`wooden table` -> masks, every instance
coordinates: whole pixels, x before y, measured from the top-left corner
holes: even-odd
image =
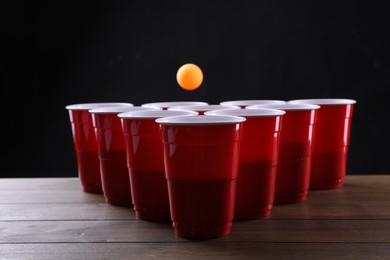
[[[175,236],[171,223],[155,223],[136,219],[133,209],[106,204],[102,195],[83,193],[77,178],[46,178],[0,179],[0,259],[143,259],[147,258],[188,259],[341,259],[348,257],[352,259],[390,258],[390,176],[347,176],[344,187],[336,190],[311,191],[306,202],[286,205],[275,205],[271,217],[264,219],[245,221],[234,221],[230,234],[226,237],[204,241],[192,241]]]

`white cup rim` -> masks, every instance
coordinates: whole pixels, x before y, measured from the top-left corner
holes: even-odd
[[[135,111],[139,111],[156,110],[160,110],[162,109],[148,107],[134,106],[110,106],[108,107],[102,107],[91,109],[89,111],[90,113],[95,114],[104,114],[121,113]]]
[[[101,107],[123,106],[127,106],[132,107],[135,105],[131,103],[117,102],[100,102],[98,103],[85,103],[71,104],[66,106],[66,109],[69,110],[88,110]]]
[[[356,102],[357,101],[353,99],[335,98],[321,98],[315,99],[317,98],[313,99],[299,99],[289,100],[288,103],[294,104],[301,103],[319,105],[340,105],[355,104]]]
[[[159,102],[145,103],[140,106],[145,107],[157,107],[159,108],[176,106],[195,105],[208,105],[208,103],[207,102],[199,101],[171,101],[169,102]]]
[[[198,113],[194,111],[176,111],[168,110],[156,109],[154,110],[134,111],[122,113],[118,114],[118,117],[125,119],[155,119],[163,117],[174,116],[185,116],[183,115],[193,116],[198,115]]]
[[[177,106],[173,106],[168,108],[168,110],[180,111],[184,110],[188,110],[199,111],[197,110],[204,111],[216,110],[233,109],[242,109],[238,106],[228,105],[212,104],[208,104],[210,105],[195,105]]]
[[[179,116],[163,117],[155,120],[157,123],[165,125],[218,125],[233,124],[240,123],[246,121],[246,118],[237,116],[223,115],[199,115],[197,116]]]
[[[309,104],[303,104],[299,103],[295,104],[287,103],[285,104],[271,104],[257,105],[247,106],[246,109],[253,109],[266,108],[282,110],[286,111],[287,110],[291,111],[290,110],[294,111],[299,110],[315,110],[320,108],[320,106],[319,105]]]
[[[205,115],[229,115],[247,117],[265,117],[280,116],[285,114],[286,112],[282,110],[264,108],[260,108],[258,109],[230,109],[216,110],[205,112]]]
[[[258,104],[284,104],[287,102],[283,100],[264,99],[259,99],[257,100],[233,100],[220,102],[219,104],[224,105],[229,105],[242,106],[246,106]]]

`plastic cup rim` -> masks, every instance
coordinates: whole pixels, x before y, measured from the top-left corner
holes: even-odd
[[[134,106],[110,106],[108,107],[102,107],[91,109],[89,111],[90,113],[95,114],[112,114],[130,112],[141,111],[145,111],[154,110],[161,111],[161,109],[148,107]]]
[[[319,99],[313,98],[315,99],[296,99],[287,101],[287,103],[294,104],[302,104],[300,103],[319,105],[342,105],[355,104],[356,102],[357,101],[353,99],[335,98],[317,98]]]
[[[284,104],[288,101],[281,100],[267,99],[260,99],[256,100],[255,99],[251,100],[233,100],[223,101],[218,104],[225,105],[229,105],[242,106],[246,106],[258,104]]]
[[[164,117],[154,120],[158,123],[164,125],[184,125],[189,126],[210,125],[218,125],[235,124],[244,122],[246,119],[245,117],[226,115],[199,115],[197,116],[178,116]]]
[[[195,105],[177,106],[169,107],[168,110],[177,111],[188,110],[199,111],[197,110],[204,111],[216,110],[235,109],[235,110],[242,109],[239,106],[227,105],[214,104],[210,104],[208,105]]]
[[[272,109],[293,111],[302,110],[315,110],[320,108],[320,106],[319,105],[307,104],[295,104],[287,103],[285,104],[264,104],[247,106],[246,109],[251,109],[268,108]]]
[[[142,111],[142,110],[137,111],[133,111],[121,113],[118,114],[118,117],[125,119],[155,119],[163,117],[176,116],[182,116],[186,115],[190,116],[194,116],[198,115],[198,113],[194,111],[176,111],[168,110],[157,109],[153,110],[146,110]]]
[[[258,108],[260,109],[238,109],[240,110],[234,109],[227,109],[217,110],[205,112],[205,115],[229,115],[245,117],[264,117],[281,116],[285,114],[286,112],[282,110],[274,109],[262,108]]]
[[[135,105],[131,103],[119,102],[99,102],[97,103],[85,103],[71,104],[66,106],[65,108],[68,110],[90,110],[95,108],[104,107],[123,106],[127,106],[132,107]]]
[[[208,105],[208,103],[207,102],[199,101],[168,101],[166,102],[157,102],[145,103],[140,106],[145,107],[156,107],[160,108],[176,106],[195,105]]]

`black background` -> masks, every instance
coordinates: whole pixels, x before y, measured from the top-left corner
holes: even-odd
[[[225,100],[246,99],[349,98],[357,100],[352,124],[348,174],[389,174],[388,149],[390,144],[388,120],[389,56],[389,20],[387,1],[215,1],[100,1],[88,2],[52,1],[10,1],[2,6],[3,59],[1,145],[3,152],[0,175],[4,177],[31,177],[78,176],[68,114],[65,105],[88,102],[128,102],[138,105],[148,102],[186,100],[205,101],[213,105]],[[186,62],[196,63],[202,68],[205,78],[201,87],[194,91],[185,91],[178,86],[175,77],[177,69]]]

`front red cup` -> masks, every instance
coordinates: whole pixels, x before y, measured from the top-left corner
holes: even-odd
[[[176,236],[192,239],[209,239],[229,235],[234,215],[234,206],[238,165],[238,156],[242,122],[244,122],[246,118],[230,116],[182,116],[180,117],[169,117],[156,120],[160,125],[161,133],[164,144],[164,154],[170,204],[171,217]]]
[[[285,112],[280,110],[266,109],[246,109],[230,110],[222,110],[206,112],[206,115],[228,115],[241,116],[247,118],[243,125],[242,136],[239,157],[238,175],[236,191],[234,219],[252,219],[263,218],[271,215],[274,201],[276,172],[278,162],[280,133],[282,122],[282,118]]]
[[[77,161],[78,175],[84,191],[94,193],[103,193],[102,187],[98,154],[98,147],[93,125],[92,116],[89,112],[90,109],[106,106],[114,106],[123,105],[134,106],[130,103],[112,103],[105,102],[101,103],[88,103],[68,105],[66,108],[69,112],[70,121],[72,126],[73,142]]]
[[[350,131],[355,100],[347,99],[303,99],[289,101],[289,103],[299,103],[316,104],[321,106],[318,113],[314,141],[314,148],[312,158],[312,162],[310,186],[310,190],[332,189],[341,188],[346,174],[347,165],[348,149],[350,138]]]
[[[133,203],[136,216],[140,219],[154,221],[165,221],[170,220],[170,213],[168,191],[165,174],[163,147],[159,130],[159,125],[154,121],[158,118],[166,116],[183,115],[198,115],[195,112],[183,111],[153,110],[148,111],[140,111],[123,113],[117,114],[121,119],[125,140],[127,160],[127,165],[130,175],[130,180]]]
[[[309,190],[314,132],[317,111],[320,107],[315,105],[295,104],[286,104],[282,105],[256,105],[248,108],[270,108],[283,110],[287,113],[283,117],[283,124],[281,132],[279,151],[279,162],[277,168],[275,190],[275,203],[292,203],[305,201]]]
[[[122,106],[116,106],[114,107],[108,107],[96,108],[88,111],[92,114],[95,131],[97,137],[102,185],[103,190],[106,202],[113,205],[126,206],[132,206],[131,190],[128,170],[126,160],[126,152],[123,132],[120,118],[118,116],[119,113],[144,110],[150,110],[153,108],[149,108]]]

